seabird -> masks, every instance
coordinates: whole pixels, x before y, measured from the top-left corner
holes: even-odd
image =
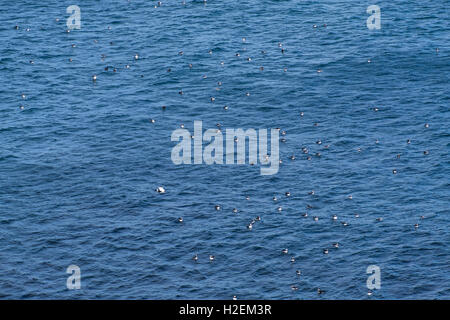
[[[159,186],[156,190],[157,192],[161,194],[164,193],[165,193],[165,189],[161,186]]]

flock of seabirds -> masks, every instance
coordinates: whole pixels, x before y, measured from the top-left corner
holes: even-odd
[[[254,225],[262,219],[258,216],[251,220],[247,227],[248,230],[252,230]],[[306,160],[311,160],[311,156],[307,147],[302,147],[301,149],[302,153],[306,155]],[[109,66],[105,66],[104,71],[118,72],[119,67]],[[163,194],[167,192],[163,186],[158,186],[155,190],[158,194]],[[286,50],[281,42],[279,42],[278,47],[280,54],[285,54]],[[307,211],[301,215],[305,218],[309,216],[308,211],[313,206],[307,205],[306,207]],[[280,254],[285,255],[289,254],[288,248],[280,249]],[[95,84],[99,78],[98,74],[92,74],[92,80]],[[140,57],[137,52],[130,60],[138,61]],[[208,258],[210,262],[215,262],[215,256],[210,254]],[[198,253],[192,257],[192,261],[197,262],[199,259]],[[332,244],[332,248],[339,248],[340,244],[338,241]],[[131,69],[131,63],[129,62],[122,67],[126,69]],[[320,295],[326,292],[325,291],[317,287],[317,293]],[[334,221],[338,220],[338,215],[333,215],[329,218]],[[301,270],[295,270],[296,274],[299,278],[302,274]],[[326,255],[330,252],[328,248],[323,249],[323,254]],[[300,288],[295,285],[291,285],[291,290],[297,290]],[[222,209],[220,205],[215,205],[215,210],[219,211]],[[191,69],[195,66],[190,62],[186,67]],[[176,220],[180,223],[183,223],[184,219],[180,217]],[[24,101],[26,98],[26,94],[22,92],[21,97]],[[311,218],[315,221],[319,220],[319,216],[314,216]],[[14,27],[15,31],[20,29],[20,25],[15,25]],[[314,189],[307,193],[310,195],[315,195]],[[419,223],[415,223],[413,227],[415,229],[419,228]],[[298,117],[304,117],[304,112],[299,112]],[[322,141],[317,139],[316,144],[318,145],[322,145]],[[397,169],[392,169],[392,174],[398,174]],[[373,290],[368,290],[368,297],[373,294]],[[378,106],[371,109],[375,112],[379,111]],[[290,192],[286,192],[284,197],[289,197],[291,196]],[[384,219],[380,217],[375,219],[380,223]],[[149,123],[155,123],[156,119],[149,119]],[[282,130],[280,135],[284,136],[286,135],[286,131]],[[102,54],[101,58],[103,62],[107,55]],[[19,107],[21,110],[26,109],[22,103]],[[238,208],[233,208],[233,213],[238,213]],[[290,262],[295,263],[295,257],[291,257]],[[162,2],[157,2],[156,7],[162,6]],[[406,144],[410,144],[412,143],[411,139],[407,139]],[[422,153],[427,156],[430,152],[426,150]],[[272,199],[275,202],[279,200],[275,195]],[[234,56],[239,57],[242,56],[238,51]],[[341,222],[342,226],[347,226],[348,222]],[[264,72],[264,67],[260,65],[259,70]],[[288,159],[295,160],[295,156],[291,155]],[[281,212],[283,207],[279,206],[276,209]],[[210,97],[211,102],[215,102],[215,97]],[[177,55],[183,55],[184,51],[179,51]],[[328,149],[331,145],[324,145],[324,149]],[[315,156],[321,156],[320,152],[315,152]],[[245,37],[241,39],[243,43],[247,42]],[[429,124],[425,122],[424,127],[429,128]],[[251,57],[247,57],[245,61],[251,61]],[[68,62],[73,62],[73,58],[68,58]],[[279,141],[284,142],[287,141],[282,137]],[[261,54],[265,55],[266,51],[262,49]],[[217,85],[222,87],[222,83],[220,80]],[[180,90],[178,94],[183,95],[184,91]],[[359,214],[355,214],[354,217],[359,219]],[[69,33],[72,31],[68,28],[65,32]],[[210,50],[208,52],[211,56],[214,52]],[[316,73],[321,73],[322,69],[318,69]],[[228,106],[223,106],[224,110],[228,110]],[[217,123],[219,133],[221,125]],[[400,158],[401,154],[397,154],[395,158]],[[425,216],[421,215],[419,219],[425,219]],[[313,25],[312,28],[317,28],[319,25]],[[26,28],[25,31],[29,32],[31,28]],[[169,68],[165,71],[172,72],[171,68]],[[29,63],[34,64],[34,60],[30,60]],[[224,61],[220,61],[220,65],[224,65]],[[287,72],[287,68],[283,68],[283,72]],[[166,106],[162,106],[162,110],[166,110]],[[352,199],[352,195],[348,195],[348,199]],[[233,300],[237,300],[237,296],[233,296]],[[380,140],[376,139],[375,143],[378,144]],[[439,49],[436,47],[436,53],[439,53]],[[76,44],[70,45],[75,49]],[[322,27],[327,27],[327,25],[323,23]],[[318,123],[313,123],[314,127],[318,125]],[[358,148],[357,152],[361,152],[361,148]],[[98,44],[98,39],[93,41]],[[245,199],[249,200],[250,199],[247,195]],[[366,62],[371,63],[370,58]],[[184,128],[183,123],[179,127]],[[247,92],[246,95],[248,96],[251,94]],[[55,22],[59,22],[58,17]],[[110,42],[110,46],[115,43]],[[203,75],[203,79],[208,76]],[[181,4],[185,4],[184,0]],[[107,29],[111,29],[109,25]],[[280,158],[280,163],[283,163]],[[279,127],[277,130],[281,130]]]

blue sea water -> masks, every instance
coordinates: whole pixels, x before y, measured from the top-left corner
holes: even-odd
[[[235,295],[240,299],[450,299],[449,138],[450,7],[448,1],[338,1],[274,1],[264,0],[216,1],[166,0],[159,7],[156,1],[2,1],[0,19],[0,299],[229,299]],[[274,176],[261,176],[259,165],[174,165],[171,160],[171,133],[182,124],[192,133],[194,120],[203,120],[203,128],[224,128],[279,128],[286,131],[286,143],[280,143],[281,170]],[[368,298],[366,283],[369,264],[381,268],[381,288]],[[81,8],[81,29],[66,33],[67,6],[75,4]],[[381,7],[381,30],[368,30],[366,8],[373,3]],[[68,290],[66,268],[73,263],[81,268],[81,290]],[[254,217],[262,216],[250,232],[246,227]],[[164,195],[154,191],[159,185],[167,189]],[[303,154],[300,147],[308,147],[309,155]],[[326,292],[318,296],[317,287]]]

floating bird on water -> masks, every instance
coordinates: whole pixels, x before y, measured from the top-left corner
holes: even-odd
[[[164,193],[165,193],[165,189],[161,186],[159,186],[156,190],[157,192],[161,194]]]

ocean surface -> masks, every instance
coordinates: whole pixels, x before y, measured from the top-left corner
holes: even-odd
[[[264,0],[216,1],[153,1],[3,1],[0,11],[0,299],[229,299],[236,295],[238,299],[450,299],[450,147],[450,9],[448,1],[272,1]],[[171,133],[182,125],[193,134],[194,119],[203,121],[203,129],[250,128],[280,128],[280,158],[282,162],[276,175],[261,176],[260,165],[173,164]],[[381,269],[381,288],[368,295],[366,268],[375,264]],[[68,32],[66,7],[77,4],[81,10],[81,29]],[[381,7],[381,30],[367,29],[367,7],[373,3]],[[81,290],[69,290],[66,286],[68,265],[77,265],[81,270]],[[160,185],[167,191],[163,195],[155,191]],[[246,226],[259,215],[251,231]]]

